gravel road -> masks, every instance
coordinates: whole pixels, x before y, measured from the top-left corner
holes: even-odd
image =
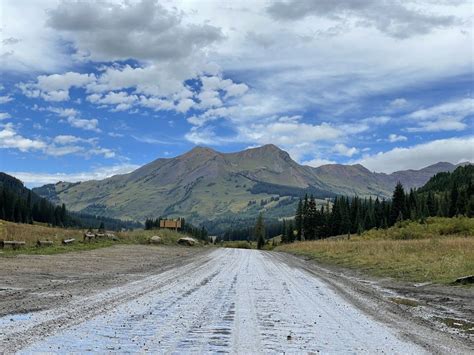
[[[273,253],[252,250],[218,249],[169,270],[87,296],[77,297],[66,305],[43,311],[0,317],[0,344],[5,351],[36,352],[135,352],[190,353],[224,352],[239,353],[305,352],[340,353],[423,353],[432,351],[421,342],[406,335],[412,333],[410,326],[374,318],[361,310],[308,270],[298,267]]]

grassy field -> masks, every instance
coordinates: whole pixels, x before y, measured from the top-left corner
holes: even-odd
[[[474,219],[464,218],[430,218],[425,225],[414,222],[405,222],[401,225],[384,230],[373,230],[366,232],[360,236],[353,236],[348,240],[344,238],[302,242],[279,246],[276,250],[307,256],[320,262],[337,264],[345,267],[356,268],[363,270],[377,276],[389,276],[397,279],[420,282],[431,281],[437,283],[452,283],[456,278],[474,274]]]
[[[7,240],[24,241],[26,245],[16,250],[9,248],[0,249],[0,255],[5,256],[13,256],[19,254],[51,254],[74,251],[90,250],[110,246],[116,244],[147,244],[151,236],[157,235],[162,238],[162,245],[175,245],[183,235],[171,230],[140,230],[112,233],[120,239],[115,241],[105,239],[89,242],[82,242],[85,230],[56,228],[38,224],[31,225],[27,224],[19,224],[0,220],[0,239]],[[48,240],[53,241],[53,246],[40,248],[36,247],[37,240]],[[73,244],[65,246],[61,244],[62,240],[72,238],[77,241]]]

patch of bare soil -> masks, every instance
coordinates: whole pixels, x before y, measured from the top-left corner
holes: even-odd
[[[419,284],[371,277],[359,271],[338,266],[326,264],[322,265],[303,257],[299,257],[284,253],[276,253],[278,258],[293,266],[302,268],[314,274],[328,284],[338,293],[355,305],[379,320],[405,330],[406,337],[428,349],[430,352],[439,353],[440,349],[451,350],[466,348],[474,349],[474,287],[470,286],[442,285],[426,283]]]
[[[11,314],[25,313],[48,309],[66,304],[73,298],[90,295],[102,290],[117,286],[191,262],[197,256],[207,253],[208,249],[177,247],[162,247],[142,245],[119,245],[115,246],[88,251],[51,255],[20,255],[10,258],[0,258],[0,316]]]

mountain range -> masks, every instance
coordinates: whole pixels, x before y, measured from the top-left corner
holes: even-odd
[[[206,220],[222,218],[241,218],[253,216],[264,209],[266,215],[276,217],[293,215],[298,198],[306,193],[315,195],[317,199],[322,200],[339,195],[377,196],[384,199],[391,196],[394,187],[399,180],[408,189],[422,186],[430,177],[439,172],[454,170],[457,166],[449,163],[438,163],[419,170],[400,171],[389,174],[371,172],[360,164],[352,165],[330,164],[315,168],[299,164],[290,158],[288,153],[271,144],[232,153],[222,153],[206,147],[197,147],[182,155],[172,158],[160,158],[127,174],[113,176],[104,180],[73,183],[63,182],[47,185],[33,189],[37,194],[46,198],[55,203],[65,203],[69,210],[124,219],[141,220],[163,216],[181,216],[196,223]]]

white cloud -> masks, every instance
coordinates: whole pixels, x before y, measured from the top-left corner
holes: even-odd
[[[344,156],[351,157],[355,154],[359,153],[359,149],[352,147],[351,148],[346,146],[346,145],[339,143],[334,146],[333,151],[339,154]]]
[[[343,131],[327,123],[323,123],[316,125],[298,122],[272,122],[268,123],[263,123],[251,124],[247,126],[243,126],[238,127],[239,137],[242,141],[252,142],[260,144],[266,144],[271,143],[284,146],[304,142],[327,141],[331,141],[343,135]]]
[[[99,123],[97,119],[83,119],[75,117],[69,117],[68,116],[67,121],[72,127],[79,128],[84,130],[88,130],[96,132],[100,132],[101,131],[98,127]]]
[[[71,173],[42,173],[14,171],[8,171],[7,174],[14,176],[24,182],[27,186],[32,187],[40,186],[46,184],[56,183],[60,181],[74,182],[94,180],[101,180],[114,175],[128,173],[138,168],[138,165],[130,164],[120,164],[122,165],[102,166],[90,171]]]
[[[101,147],[97,145],[97,138],[86,139],[70,135],[59,135],[51,139],[34,138],[34,139],[25,137],[19,133],[16,127],[11,122],[0,126],[0,148],[7,149],[16,149],[22,152],[30,152],[34,151],[41,152],[49,156],[61,156],[73,154],[89,157],[93,155],[103,156],[105,158],[115,158],[115,152],[110,149]]]
[[[411,122],[416,124],[416,126],[408,127],[406,131],[415,132],[426,132],[449,131],[460,131],[465,129],[468,127],[464,120],[474,114],[474,99],[468,98],[440,104],[426,109],[421,109],[413,112],[407,115],[407,119]]]
[[[0,96],[0,104],[4,104],[9,102],[13,100],[14,99],[7,95],[3,96]]]
[[[94,74],[82,74],[74,72],[68,72],[63,74],[42,75],[38,76],[36,82],[25,83],[21,83],[17,85],[27,97],[34,98],[40,97],[46,101],[52,101],[56,102],[69,100],[69,89],[73,87],[82,87],[96,80]]]
[[[1,112],[0,113],[0,120],[3,120],[8,119],[12,117],[9,113]]]
[[[357,161],[368,169],[373,171],[389,173],[400,170],[417,169],[440,162],[449,162],[454,164],[466,161],[474,161],[474,137],[470,136],[466,137],[441,139],[404,148],[398,147],[386,152],[382,152],[372,155],[368,155]]]
[[[407,106],[408,105],[408,101],[404,98],[397,98],[395,99],[389,103],[389,107],[396,110],[401,109]]]
[[[0,131],[0,148],[9,149],[17,149],[24,152],[39,150],[46,148],[46,143],[40,140],[36,139],[32,139],[26,138],[17,133],[16,130],[12,123],[8,123],[2,127]]]
[[[394,142],[405,141],[407,140],[407,137],[402,135],[392,134],[391,133],[388,137],[389,142]]]
[[[60,117],[66,118],[66,120],[70,126],[81,129],[86,130],[97,132],[102,132],[98,127],[100,122],[96,119],[85,119],[78,117],[81,113],[79,111],[73,108],[66,108],[48,107],[44,109],[51,112],[56,114]]]

